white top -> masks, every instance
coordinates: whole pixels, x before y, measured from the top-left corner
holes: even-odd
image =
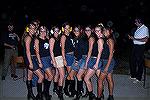
[[[134,38],[139,39],[145,38],[146,36],[149,37],[149,31],[147,27],[143,24],[141,27],[138,27],[134,34]],[[142,42],[137,40],[133,40],[133,43],[136,44],[141,45],[146,43],[147,42]]]

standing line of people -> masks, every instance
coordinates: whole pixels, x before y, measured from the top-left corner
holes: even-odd
[[[27,81],[26,81],[28,92],[28,100],[31,98],[34,100],[43,100],[43,96],[47,100],[51,100],[52,95],[49,92],[52,80],[54,85],[53,92],[57,94],[60,100],[64,100],[64,94],[69,97],[74,97],[74,100],[78,100],[82,97],[86,97],[89,96],[89,100],[95,100],[95,99],[99,100],[104,99],[103,91],[104,81],[106,77],[109,85],[109,95],[108,100],[114,100],[113,95],[113,90],[114,86],[112,74],[114,66],[113,51],[114,53],[114,44],[113,39],[110,28],[105,27],[101,24],[94,27],[94,28],[90,25],[88,25],[84,28],[81,27],[81,25],[76,25],[72,28],[69,22],[64,23],[61,28],[58,26],[53,26],[49,32],[47,27],[43,25],[36,25],[32,22],[26,28],[22,39],[24,47],[24,56],[25,62],[27,66]],[[91,79],[96,73],[98,83],[97,88],[97,97],[93,91],[93,87]],[[37,82],[37,96],[34,96],[32,89],[33,85],[33,75],[35,75],[38,77]],[[83,82],[85,82],[86,91],[84,96]],[[77,90],[76,87],[76,82],[77,84]],[[54,73],[53,71],[54,68]]]

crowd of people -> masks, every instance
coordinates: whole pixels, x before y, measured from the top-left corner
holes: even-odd
[[[21,38],[21,40],[15,33],[9,32],[13,35],[7,35],[5,46],[7,47],[5,51],[6,55],[4,62],[4,64],[2,76],[2,80],[5,80],[8,68],[8,62],[6,61],[11,61],[8,55],[17,56],[16,52],[17,50],[17,44],[20,40],[23,48],[23,55],[25,63],[27,70],[27,77],[26,84],[28,92],[27,96],[28,100],[32,99],[33,100],[43,100],[44,97],[47,100],[51,100],[52,96],[49,92],[53,92],[57,94],[60,100],[64,100],[64,95],[69,97],[73,97],[73,100],[78,100],[82,97],[87,97],[91,100],[99,100],[104,99],[104,89],[105,83],[104,85],[105,78],[108,83],[108,88],[109,92],[107,100],[114,100],[113,93],[114,88],[113,71],[115,64],[114,54],[115,50],[115,41],[112,27],[106,24],[106,25],[101,23],[94,25],[86,25],[84,26],[77,24],[72,25],[68,22],[66,22],[61,25],[55,25],[49,30],[46,25],[41,24],[40,20],[34,20],[25,27],[24,32]],[[97,95],[94,94],[93,89],[93,84],[91,78],[96,74],[97,88]],[[32,88],[35,83],[37,90],[37,95],[33,94]],[[13,69],[11,77],[18,78]],[[129,36],[129,40],[130,39],[138,41],[138,38],[133,38],[133,36]],[[53,91],[50,91],[51,81],[54,85],[53,87]],[[135,78],[133,71],[136,71],[132,69],[131,78]],[[8,28],[10,29],[13,27],[9,24]],[[144,43],[148,40],[142,41],[141,39],[141,43]],[[146,38],[146,39],[150,36],[145,34]],[[8,37],[10,37],[14,40],[9,40]],[[139,80],[141,80],[141,76],[138,76]],[[86,88],[84,90],[84,82]],[[37,76],[36,80],[34,76]]]
[[[55,92],[60,100],[64,100],[63,93],[69,97],[74,97],[74,100],[78,100],[82,97],[89,97],[89,100],[98,99],[96,100],[101,100],[101,98],[104,98],[103,91],[103,86],[104,86],[103,82],[106,78],[108,81],[109,93],[108,100],[114,100],[113,96],[113,92],[114,84],[112,74],[115,63],[113,58],[114,48],[114,42],[111,27],[105,26],[101,23],[97,25],[93,26],[89,25],[85,26],[84,27],[78,24],[70,26],[70,23],[66,22],[61,27],[56,25],[49,30],[46,26],[40,24],[40,21],[37,20],[30,23],[25,29],[24,33],[22,37],[22,42],[24,49],[24,59],[28,70],[27,79],[26,83],[28,91],[28,96],[27,94],[28,99],[32,98],[34,100],[43,100],[43,96],[48,100],[50,100],[52,96],[49,92],[49,90],[52,80],[54,84],[53,92]],[[98,85],[97,92],[97,97],[93,92],[93,88],[91,80],[92,76],[96,74],[97,78]],[[33,75],[36,75],[38,78],[36,88],[37,86],[37,96],[33,96],[32,87]],[[86,85],[86,91],[84,95],[83,81]],[[45,87],[42,89],[42,85]],[[77,90],[76,87],[76,82],[77,84]]]

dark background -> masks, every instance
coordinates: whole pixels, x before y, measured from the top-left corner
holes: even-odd
[[[1,10],[1,26],[9,20],[11,19],[12,20],[17,24],[18,28],[19,29],[35,17],[35,18],[39,18],[44,24],[48,24],[62,23],[66,20],[70,20],[72,22],[83,24],[90,23],[105,22],[109,20],[112,20],[119,31],[123,32],[130,31],[127,29],[130,29],[134,23],[132,23],[133,19],[138,15],[140,15],[144,17],[146,23],[149,23],[149,19],[150,17],[148,13],[150,12],[149,5],[150,7],[150,3],[148,3],[148,0],[97,0],[39,0],[41,1],[35,0],[5,0],[0,4]]]
[[[119,49],[123,48],[123,50],[126,50],[130,41],[128,41],[127,36],[131,31],[131,30],[134,26],[134,18],[139,15],[143,17],[146,25],[149,27],[150,19],[150,14],[149,16],[150,8],[149,10],[150,3],[148,3],[148,0],[39,0],[41,1],[35,0],[5,0],[0,4],[0,34],[4,34],[5,29],[6,31],[6,26],[9,21],[13,21],[15,23],[16,27],[17,34],[21,37],[25,26],[33,19],[37,18],[42,22],[40,23],[46,24],[49,29],[51,25],[56,24],[61,24],[66,21],[69,21],[73,23],[78,23],[83,25],[88,24],[95,24],[99,22],[101,22],[105,23],[110,20],[114,23],[114,26],[116,30],[120,35],[118,40],[118,44],[120,44]]]

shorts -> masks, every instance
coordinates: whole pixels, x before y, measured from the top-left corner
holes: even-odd
[[[95,65],[97,58],[95,57],[91,57],[88,62],[88,65],[87,65],[90,69],[94,69],[93,66]],[[102,62],[100,61],[99,60],[98,69],[101,69],[102,65]]]
[[[115,65],[115,60],[113,58],[112,60],[109,67],[108,66],[108,71],[106,72],[111,73],[112,73]],[[103,59],[101,60],[102,64],[101,71],[104,72],[105,67],[108,61],[107,59]]]
[[[40,68],[39,67],[38,61],[36,56],[31,56],[31,58],[33,65],[33,71],[35,71]],[[27,67],[28,65],[29,67],[29,62],[26,56],[24,60]]]
[[[74,62],[74,55],[72,54],[66,54],[66,56],[67,66],[72,66],[72,65]]]
[[[62,56],[59,56],[55,57],[55,58],[57,66],[55,67],[59,68],[64,67],[63,59]]]
[[[42,56],[41,61],[43,65],[42,69],[45,71],[47,68],[52,68],[54,66],[51,64],[51,60],[50,56],[45,56],[47,57],[43,57]]]
[[[75,60],[71,67],[72,69],[73,70],[77,72],[80,70],[78,69],[84,69],[85,64],[86,60],[86,57],[84,55],[78,62],[78,66],[74,66]]]

